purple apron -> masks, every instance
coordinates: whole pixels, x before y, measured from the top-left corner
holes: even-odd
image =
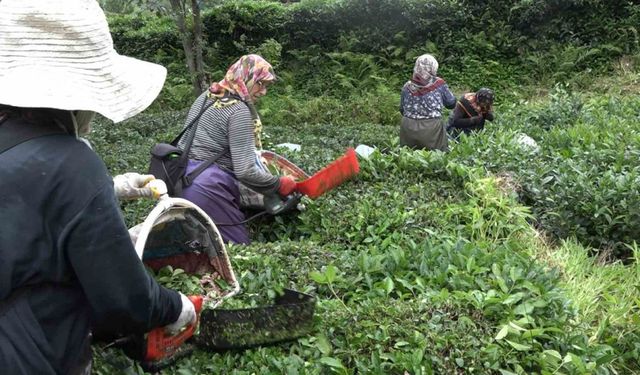
[[[250,241],[248,232],[244,224],[240,224],[229,226],[220,226],[220,224],[238,223],[245,220],[245,216],[240,210],[240,194],[237,181],[232,174],[221,169],[217,165],[213,164],[196,177],[192,185],[183,189],[182,198],[186,199],[199,206],[202,210],[206,212],[215,224],[222,237],[223,241],[238,244],[249,244]],[[186,172],[187,175],[201,163],[200,161],[189,160]]]

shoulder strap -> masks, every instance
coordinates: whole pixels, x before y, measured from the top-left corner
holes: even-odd
[[[469,117],[474,117],[479,115],[477,111],[473,107],[469,101],[469,100],[463,97],[459,100],[458,104],[460,105],[460,106]]]
[[[224,148],[222,151],[203,162],[190,173],[182,177],[182,185],[186,187],[190,186],[198,175],[200,174],[217,160],[229,150],[228,148]],[[194,130],[190,135],[187,145],[181,156],[187,158],[189,150],[193,141],[195,134]],[[213,101],[205,108],[203,103],[203,108],[200,113],[189,126],[191,126],[204,112],[207,108],[213,104]],[[247,104],[241,97],[235,94],[228,94],[228,97],[241,101]],[[178,136],[178,140],[181,137],[185,130]],[[252,114],[254,116],[255,109],[254,107]],[[249,106],[250,112],[253,106]],[[205,104],[207,100],[205,97]]]
[[[197,176],[205,170],[228,151],[229,151],[229,147],[225,147],[222,151],[203,162],[190,173],[182,177],[182,182],[183,186],[190,186],[193,182]],[[241,97],[236,94],[228,93],[226,97],[240,101],[248,105],[252,116],[254,119],[257,118],[257,113],[254,107],[248,103],[244,101]],[[195,135],[195,131],[191,135],[191,139]],[[182,155],[188,154],[188,148],[186,153],[185,151]],[[192,140],[190,139],[189,148]]]
[[[32,123],[28,123],[11,119],[7,119],[0,123],[0,153],[4,152],[22,143],[34,138],[47,135],[60,134],[64,134],[63,130],[49,124]]]
[[[213,103],[213,101],[211,101],[205,96],[200,112],[194,117],[188,125],[183,128],[183,129],[176,138],[170,142],[171,145],[176,146],[182,137],[193,125],[197,123],[202,115]],[[195,134],[195,131],[193,131],[189,140],[185,152],[189,150]]]
[[[201,173],[211,165],[218,159],[228,151],[228,147],[219,152],[219,153],[214,155],[210,158],[199,165],[192,171],[186,175],[182,177],[183,186],[190,186],[198,175]]]

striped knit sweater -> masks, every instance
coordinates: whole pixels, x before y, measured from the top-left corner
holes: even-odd
[[[215,163],[220,167],[232,173],[241,182],[247,186],[261,193],[273,193],[279,187],[279,179],[258,166],[255,151],[254,129],[253,120],[248,106],[243,101],[221,108],[209,107],[202,115],[198,123],[193,143],[189,153],[189,159],[204,161],[226,149],[227,150]],[[189,111],[185,124],[189,124],[197,115],[203,107],[203,102],[207,96],[207,92],[203,92],[196,100]],[[192,129],[183,136],[178,145],[182,149],[186,148],[186,143]]]

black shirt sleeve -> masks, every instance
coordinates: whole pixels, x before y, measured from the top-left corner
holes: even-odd
[[[449,126],[454,128],[463,129],[469,129],[482,127],[484,124],[484,119],[480,116],[471,117],[461,108],[461,104],[455,105],[455,107],[449,118]]]
[[[484,119],[489,121],[493,121],[495,118],[493,111],[489,111],[484,115]]]
[[[102,330],[120,333],[136,333],[147,332],[153,328],[166,325],[177,320],[182,307],[179,293],[167,289],[159,285],[149,274],[137,255],[120,212],[113,188],[111,179],[103,182],[93,197],[65,226],[59,244],[69,261],[82,289],[88,300],[95,322]]]
[[[471,128],[482,127],[484,124],[484,120],[482,117],[478,116],[477,117],[469,118],[453,118],[451,124],[453,127],[461,129],[466,129]]]

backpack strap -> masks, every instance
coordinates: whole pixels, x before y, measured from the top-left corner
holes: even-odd
[[[182,131],[170,142],[171,145],[176,146],[182,137],[193,125],[197,123],[204,112],[212,105],[213,105],[213,101],[209,101],[207,97],[205,97],[201,108],[198,114],[191,121],[188,125],[184,127]],[[192,142],[195,135],[195,129],[190,135],[190,137],[187,143],[186,151],[188,152],[190,148]]]
[[[18,145],[31,139],[47,135],[62,134],[66,134],[63,130],[49,124],[35,123],[20,121],[10,118],[5,118],[4,121],[0,122],[0,154]]]
[[[463,97],[459,100],[458,104],[466,114],[470,117],[474,117],[480,115],[477,110],[473,107],[472,103],[465,97]]]
[[[227,147],[222,150],[222,151],[203,162],[190,173],[182,177],[182,186],[187,187],[191,185],[197,176],[205,170],[221,157],[230,149]],[[225,98],[236,100],[245,103],[248,107],[250,111],[252,117],[254,121],[259,121],[259,117],[255,108],[253,105],[243,100],[239,95],[231,93],[227,93]],[[195,134],[195,130],[191,135],[191,138],[189,142],[189,148]],[[182,155],[188,154],[188,147]]]
[[[185,188],[191,185],[197,176],[214,163],[218,159],[228,151],[228,147],[219,152],[219,153],[214,155],[210,158],[198,165],[194,170],[182,177],[182,184]]]
[[[183,176],[180,181],[182,186],[177,187],[177,190],[181,192],[183,187],[187,187],[191,185],[197,176],[205,170],[228,151],[228,147],[222,150],[222,151],[203,162],[190,173]],[[210,100],[210,98],[205,97],[201,111],[179,135],[171,143],[172,145],[177,146],[177,144],[188,128],[195,124],[196,128],[200,117],[210,106],[214,104],[217,99]],[[189,151],[195,136],[196,130],[195,128],[194,131],[190,133],[185,149],[180,157],[186,159],[188,158]],[[229,98],[245,102],[237,95],[232,94],[228,94]]]

